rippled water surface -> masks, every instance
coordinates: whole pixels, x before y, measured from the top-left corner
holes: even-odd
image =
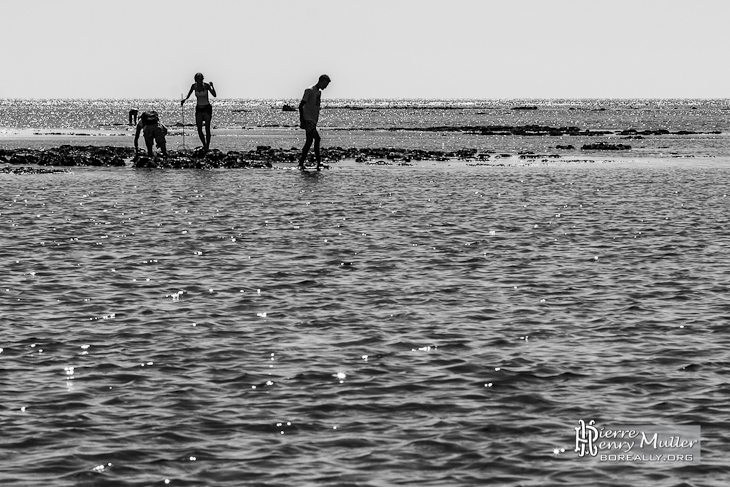
[[[3,485],[217,485],[521,485],[666,485],[721,486],[730,478],[728,441],[730,341],[728,327],[729,167],[651,162],[511,167],[427,166],[376,168],[344,164],[316,175],[283,169],[267,171],[154,171],[126,169],[83,169],[58,175],[1,175],[0,388],[0,480]],[[702,427],[701,465],[601,464],[576,456],[574,428],[580,419],[616,424],[694,424]]]

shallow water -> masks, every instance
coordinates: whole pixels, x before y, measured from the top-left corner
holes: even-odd
[[[324,147],[394,147],[452,151],[466,148],[513,153],[529,151],[538,153],[583,154],[582,145],[600,143],[631,145],[631,157],[729,157],[727,137],[730,132],[730,100],[712,100],[569,99],[561,100],[510,99],[498,100],[384,100],[330,99],[325,93],[320,124]],[[37,147],[55,147],[63,143],[83,145],[114,145],[133,146],[134,128],[127,125],[129,109],[157,110],[170,131],[166,139],[170,149],[191,148],[201,145],[194,124],[193,104],[188,104],[182,111],[178,100],[163,99],[153,100],[116,99],[88,100],[58,100],[0,99],[0,148]],[[302,147],[304,136],[298,125],[298,113],[281,110],[285,103],[296,107],[298,99],[219,99],[214,100],[211,147],[223,150],[251,150],[262,144],[278,148]],[[609,131],[611,135],[515,136],[475,135],[456,131],[432,132],[433,127],[513,126],[577,127],[582,130]],[[627,139],[616,134],[629,129],[638,130],[669,130],[672,134],[652,135]],[[692,133],[678,135],[679,130]],[[568,150],[557,147],[574,146]]]
[[[373,168],[349,163],[306,176],[290,169],[238,171],[161,171],[83,168],[68,174],[25,176],[1,175],[0,226],[3,232],[0,343],[0,426],[0,479],[4,485],[438,485],[660,485],[723,486],[728,478],[728,313],[728,166],[651,162],[475,168],[465,165]],[[702,465],[601,464],[576,456],[574,428],[581,419],[613,424],[693,424],[702,426]]]

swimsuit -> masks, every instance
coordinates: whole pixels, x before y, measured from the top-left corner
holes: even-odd
[[[210,103],[208,97],[208,89],[204,87],[202,91],[195,90],[195,95],[197,98],[197,105],[200,106],[205,106],[210,105]]]
[[[195,95],[197,99],[196,111],[196,115],[201,114],[205,115],[206,114],[212,117],[212,106],[209,101],[208,94],[208,90],[204,85],[204,89],[201,91],[195,90]]]

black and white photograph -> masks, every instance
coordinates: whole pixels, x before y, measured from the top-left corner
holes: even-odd
[[[482,487],[725,487],[730,479],[730,137],[730,3],[726,0],[69,0],[1,0],[3,79],[0,96],[0,485],[10,487],[297,487]]]

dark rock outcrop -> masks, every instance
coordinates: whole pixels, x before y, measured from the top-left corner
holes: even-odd
[[[598,142],[600,143],[586,144],[581,147],[581,150],[609,151],[626,150],[631,150],[631,146],[623,144],[611,144],[603,142]]]
[[[136,154],[132,147],[88,146],[76,146],[64,145],[56,148],[39,150],[31,149],[0,150],[0,162],[5,162],[14,166],[99,167],[129,166],[142,169],[224,169],[269,168],[282,164],[297,165],[302,150],[298,147],[287,149],[260,145],[253,150],[224,152],[218,149],[206,151],[201,148],[191,150],[169,151],[167,156],[157,155],[150,157],[142,152]],[[380,162],[390,165],[408,165],[415,161],[447,161],[451,160],[482,161],[511,158],[514,154],[494,154],[494,151],[465,148],[450,151],[392,147],[370,148],[354,148],[328,147],[321,150],[323,164],[329,164],[346,159],[368,164]],[[543,155],[521,154],[521,159],[547,159],[560,157],[557,155]],[[617,150],[599,146],[596,150]]]
[[[47,174],[64,173],[68,173],[69,171],[65,169],[53,169],[39,168],[27,167],[23,166],[17,167],[6,166],[1,168],[0,169],[0,173],[4,174],[27,175]]]
[[[555,127],[532,124],[520,126],[496,125],[474,126],[441,126],[419,127],[391,127],[386,129],[390,131],[413,131],[436,132],[455,132],[480,135],[515,136],[604,136],[608,135],[631,136],[689,135],[721,134],[721,131],[713,131],[697,132],[682,130],[672,132],[666,129],[642,130],[631,129],[615,130],[582,129],[578,127]],[[372,127],[357,130],[373,130]]]

